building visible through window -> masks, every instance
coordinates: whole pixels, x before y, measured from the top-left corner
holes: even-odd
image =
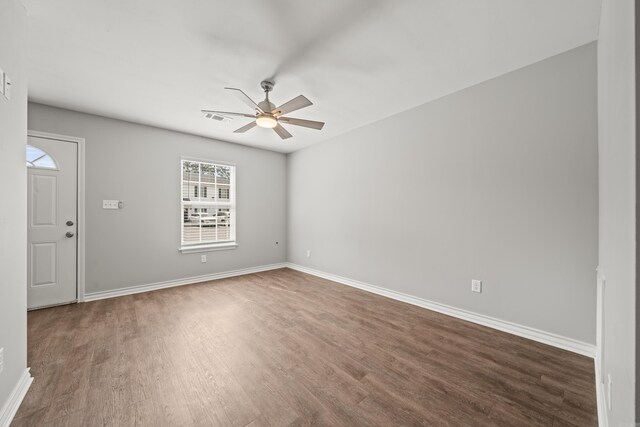
[[[182,189],[181,200],[182,206],[181,233],[183,246],[192,245],[203,245],[235,242],[235,166],[192,160],[182,160]]]

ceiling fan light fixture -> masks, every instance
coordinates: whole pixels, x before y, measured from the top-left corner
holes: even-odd
[[[268,115],[261,115],[256,118],[256,123],[259,127],[266,128],[275,128],[278,124],[277,119],[272,116]]]
[[[239,99],[253,110],[253,114],[210,110],[201,110],[206,116],[212,118],[234,116],[251,118],[253,120],[233,132],[242,134],[256,127],[271,129],[283,140],[293,137],[279,122],[283,122],[289,125],[304,127],[312,129],[320,130],[324,127],[324,122],[289,117],[284,115],[307,107],[314,104],[304,96],[300,95],[292,99],[277,107],[269,99],[269,94],[275,84],[273,80],[265,80],[261,82],[261,86],[265,93],[265,99],[258,103],[254,101],[244,92],[240,89],[228,87],[224,88],[231,91],[240,98]]]

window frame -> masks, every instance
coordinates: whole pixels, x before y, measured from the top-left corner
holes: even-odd
[[[237,207],[236,200],[237,176],[237,168],[235,163],[224,161],[214,160],[188,156],[180,156],[179,167],[180,186],[179,190],[180,208],[180,243],[179,252],[184,253],[206,252],[210,251],[234,249],[238,247],[237,236],[236,211]],[[184,183],[183,168],[183,163],[186,161],[200,163],[205,163],[211,165],[218,166],[231,167],[229,189],[230,194],[229,201],[223,204],[228,207],[230,216],[231,239],[217,242],[208,242],[184,243],[184,210],[186,207],[183,198],[183,187]],[[224,205],[218,204],[217,197],[213,203],[209,202],[211,206],[204,206],[205,209],[213,208],[216,212]],[[198,206],[199,209],[204,207]]]

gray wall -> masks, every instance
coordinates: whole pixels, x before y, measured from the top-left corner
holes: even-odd
[[[595,343],[597,235],[596,45],[589,44],[375,123],[290,155],[288,165],[288,258],[290,262],[586,342]],[[483,294],[471,293],[469,284],[473,278],[483,280]]]
[[[611,374],[612,382],[612,410],[607,412],[609,426],[632,425],[634,421],[635,303],[635,213],[636,206],[635,191],[635,131],[634,2],[630,0],[603,0],[598,49],[599,172],[599,266],[606,279],[604,294],[604,378]]]
[[[26,270],[26,178],[25,155],[27,111],[27,85],[26,66],[24,53],[27,39],[27,23],[26,12],[18,0],[0,0],[0,67],[12,78],[12,98],[10,102],[0,95],[0,194],[2,198],[0,205],[0,347],[4,349],[4,369],[0,376],[0,411],[26,368]]]
[[[286,155],[121,121],[30,103],[28,118],[28,129],[86,138],[86,292],[96,292],[283,262],[286,254]],[[178,250],[180,243],[180,156],[187,156],[235,163],[237,167],[237,249],[209,252],[207,264],[200,263],[200,254],[181,254]],[[102,199],[124,200],[124,209],[116,211],[102,209]]]

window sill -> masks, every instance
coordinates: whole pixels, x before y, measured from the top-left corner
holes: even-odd
[[[226,242],[228,243],[205,244],[201,245],[183,246],[178,249],[182,253],[191,253],[206,252],[222,250],[227,250],[236,249],[238,245],[236,242]]]

